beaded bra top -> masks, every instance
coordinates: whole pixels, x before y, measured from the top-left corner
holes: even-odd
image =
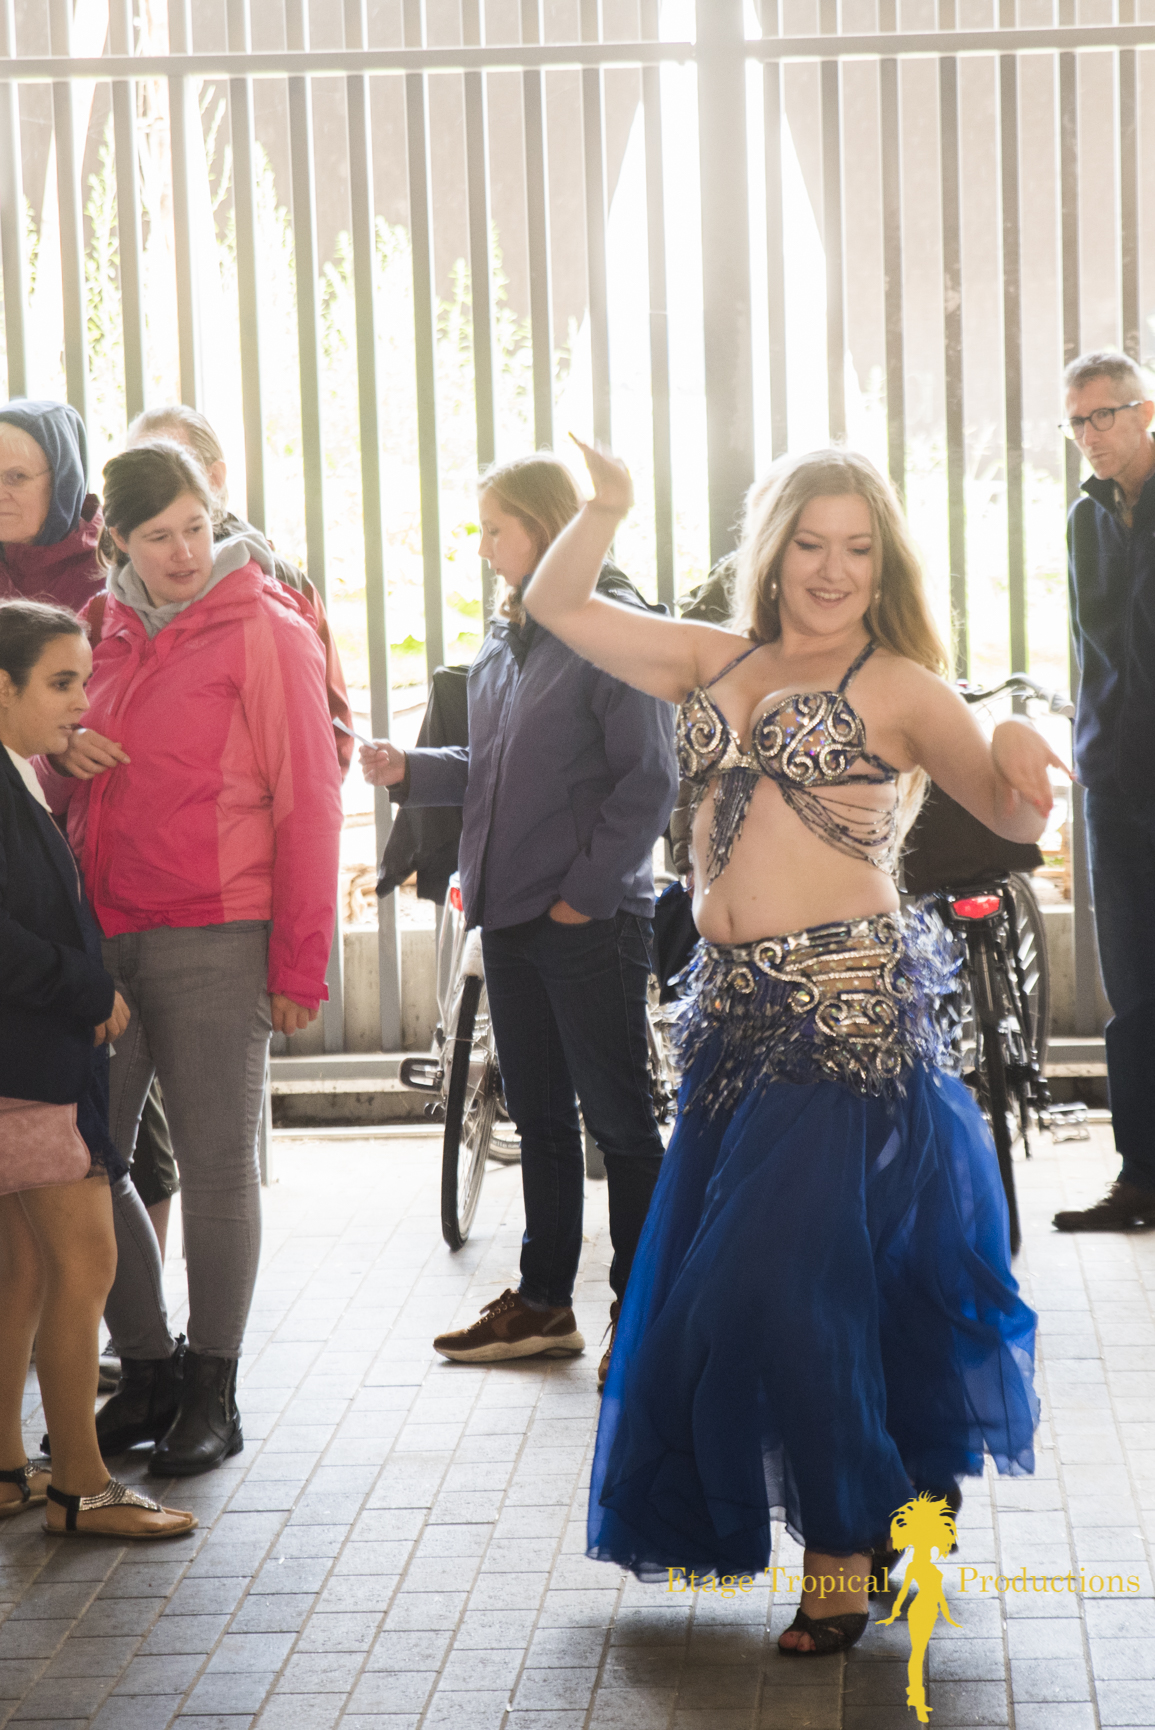
[[[815,834],[842,853],[873,865],[893,877],[896,870],[896,806],[877,809],[839,798],[837,790],[855,784],[882,785],[896,783],[900,771],[866,749],[865,723],[846,697],[848,685],[878,645],[871,641],[848,669],[836,690],[789,694],[754,722],[749,751],[743,752],[734,731],[709,694],[709,689],[762,645],[755,645],[723,668],[707,686],[699,686],[681,703],[676,722],[675,737],[680,775],[695,787],[695,811],[714,777],[720,778],[708,842],[707,887],[726,867],[741,832],[758,780],[766,776],[778,785],[786,803]]]

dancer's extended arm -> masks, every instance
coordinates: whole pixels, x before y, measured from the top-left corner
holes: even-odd
[[[632,506],[632,485],[625,465],[608,453],[576,441],[584,454],[595,489],[593,497],[548,548],[524,592],[524,605],[535,619],[582,656],[628,684],[675,703],[745,647],[743,639],[712,625],[667,619],[613,601],[595,593],[596,582],[618,525]]]

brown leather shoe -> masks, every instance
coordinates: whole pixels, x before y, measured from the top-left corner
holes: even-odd
[[[612,1303],[610,1309],[610,1323],[607,1331],[609,1336],[607,1345],[599,1364],[598,1375],[598,1389],[599,1393],[603,1391],[608,1374],[616,1333],[616,1328],[620,1313],[620,1300],[615,1299]]]
[[[500,1297],[484,1307],[478,1321],[466,1328],[435,1337],[433,1344],[435,1351],[452,1361],[486,1363],[538,1355],[561,1357],[575,1355],[584,1350],[584,1338],[577,1329],[572,1307],[532,1310],[513,1289],[507,1289]]]
[[[1103,1199],[1090,1207],[1082,1210],[1060,1212],[1054,1216],[1053,1225],[1060,1231],[1116,1231],[1155,1226],[1155,1191],[1121,1180],[1116,1181]]]

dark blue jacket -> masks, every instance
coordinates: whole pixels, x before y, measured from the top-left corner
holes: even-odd
[[[408,751],[408,802],[418,806],[463,805],[459,866],[466,922],[494,930],[534,919],[560,898],[590,918],[608,918],[620,910],[649,917],[654,907],[651,849],[667,823],[677,792],[672,705],[645,695],[593,666],[532,620],[522,627],[499,621],[493,625],[468,672],[469,746]],[[630,602],[637,595],[626,578],[608,567],[598,585],[602,592]]]
[[[96,1026],[112,1013],[115,986],[102,963],[100,931],[86,901],[73,855],[50,816],[32,797],[5,750],[0,746],[0,1096],[63,1104],[77,1102],[91,1086],[97,1063],[93,1041]]]
[[[1155,798],[1155,474],[1149,477],[1134,508],[1131,530],[1113,513],[1114,483],[1092,478],[1083,484],[1083,495],[1070,509],[1067,532],[1071,615],[1080,680],[1075,727],[1075,763],[1078,779],[1088,788],[1134,797]]]

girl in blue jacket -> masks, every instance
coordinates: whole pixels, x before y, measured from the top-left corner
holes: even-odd
[[[519,1289],[506,1291],[470,1326],[435,1338],[435,1350],[456,1361],[488,1362],[543,1353],[562,1355],[584,1349],[571,1305],[581,1246],[584,1168],[578,1109],[606,1160],[612,1245],[612,1329],[663,1153],[649,1091],[645,1015],[654,904],[651,850],[666,825],[677,791],[670,706],[603,672],[526,616],[520,591],[557,535],[581,510],[583,499],[567,467],[541,451],[489,471],[480,492],[481,553],[506,586],[505,598],[468,675],[469,746],[402,751],[385,740],[361,751],[366,778],[418,806],[463,806],[459,866],[466,924],[481,927],[487,991],[508,1111],[519,1132],[526,1218]],[[620,571],[606,563],[598,587],[623,603],[645,610],[645,602]]]

